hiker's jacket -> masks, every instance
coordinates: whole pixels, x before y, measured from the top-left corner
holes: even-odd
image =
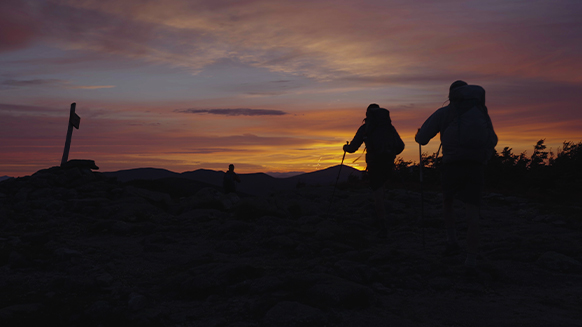
[[[368,137],[367,134],[368,133],[366,123],[360,126],[351,142],[348,144],[344,145],[343,150],[349,153],[353,153],[357,151],[363,143],[370,144],[366,143]],[[386,156],[393,158],[397,155],[390,152],[375,153],[370,147],[367,147],[366,152],[366,162],[370,162],[370,160],[374,160],[379,157]],[[380,128],[389,128],[394,135],[395,142],[403,142],[395,129],[392,125],[387,125]],[[404,147],[402,143],[402,148]]]
[[[484,164],[490,159],[498,140],[493,128],[492,123],[485,106],[485,90],[479,86],[473,85],[467,85],[451,91],[450,104],[437,110],[425,121],[415,138],[416,142],[424,146],[439,132],[442,145],[443,163],[448,163],[460,161],[476,161]],[[454,126],[459,120],[461,124],[471,124],[477,128],[458,128]]]
[[[223,186],[225,190],[226,193],[235,192],[236,190],[236,183],[234,182],[241,182],[239,176],[234,172],[229,170],[224,174],[223,181]]]
[[[365,124],[362,124],[357,131],[356,134],[353,139],[349,144],[344,145],[343,150],[349,153],[353,153],[357,151],[364,141],[365,132],[366,128]]]

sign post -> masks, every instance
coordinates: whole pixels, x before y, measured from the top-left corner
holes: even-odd
[[[62,166],[67,163],[70,147],[71,140],[72,136],[73,128],[79,129],[80,123],[80,117],[75,113],[76,103],[72,103],[70,109],[70,114],[69,118],[68,129],[66,137],[66,141],[63,156],[61,162],[61,166]]]

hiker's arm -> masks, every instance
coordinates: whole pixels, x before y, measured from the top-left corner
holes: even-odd
[[[364,140],[364,135],[365,125],[362,125],[358,130],[352,141],[350,143],[343,146],[343,149],[345,152],[352,153],[356,152],[363,142]]]
[[[442,119],[442,110],[438,110],[430,116],[424,123],[417,133],[415,137],[415,141],[420,144],[424,145],[428,144],[431,139],[436,136],[437,133],[439,133]]]
[[[493,127],[491,119],[489,115],[485,116],[487,117],[488,123],[491,129],[490,139],[489,141],[492,147],[493,147],[494,149],[498,142],[498,137],[495,132]]]

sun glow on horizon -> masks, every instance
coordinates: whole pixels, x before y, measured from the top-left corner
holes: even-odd
[[[556,151],[564,141],[582,140],[582,87],[581,72],[582,2],[563,0],[559,6],[544,0],[532,3],[510,2],[499,4],[477,2],[452,8],[448,3],[430,2],[420,7],[404,1],[271,1],[217,2],[213,0],[148,2],[135,0],[39,1],[3,1],[0,42],[0,175],[23,176],[60,163],[70,102],[77,102],[82,127],[73,133],[70,158],[94,159],[102,172],[141,167],[157,167],[180,172],[201,168],[224,170],[233,162],[239,172],[307,172],[340,164],[343,155],[342,146],[351,139],[362,122],[367,105],[374,102],[390,110],[393,123],[407,146],[401,156],[405,161],[418,162],[419,152],[433,154],[439,146],[438,136],[420,150],[413,137],[425,119],[446,101],[450,82],[460,79],[483,86],[487,92],[487,103],[499,141],[497,152],[508,146],[516,153],[531,153],[536,142],[545,138],[547,147]],[[365,158],[352,165],[360,152],[346,155],[344,164],[364,170]]]

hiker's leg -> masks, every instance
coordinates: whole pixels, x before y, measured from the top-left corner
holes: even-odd
[[[449,244],[457,243],[456,229],[455,224],[455,218],[453,208],[454,197],[451,195],[443,195],[443,215],[446,229],[447,233],[447,239]]]
[[[469,267],[475,267],[476,263],[476,258],[479,250],[480,232],[480,206],[481,194],[484,182],[484,166],[480,164],[475,164],[470,166],[469,167],[469,182],[464,193],[466,194],[466,199],[465,204],[466,208],[467,230],[467,258],[464,264]]]
[[[376,216],[376,220],[381,228],[385,226],[386,215],[386,211],[384,203],[384,196],[385,194],[384,189],[384,185],[383,185],[377,189],[372,193],[374,193],[374,197]]]
[[[455,218],[453,206],[455,194],[458,188],[458,184],[459,176],[457,167],[450,164],[443,164],[440,169],[441,173],[441,178],[443,197],[443,217],[446,229],[448,244],[451,245],[456,245],[458,244],[455,225]]]
[[[387,228],[387,216],[386,209],[384,203],[384,198],[385,192],[384,190],[385,186],[383,185],[374,191],[374,197],[376,213],[376,224],[378,227],[378,232],[377,236],[380,238],[386,238],[388,229]]]
[[[475,266],[479,245],[480,237],[479,210],[479,206],[474,204],[466,204],[466,213],[468,229],[467,232],[467,259],[465,263],[468,266]]]
[[[367,161],[370,180],[370,185],[373,191],[374,203],[375,203],[376,219],[377,224],[380,230],[378,236],[382,238],[387,237],[387,229],[386,225],[387,221],[387,215],[384,201],[385,191],[385,187],[388,181],[393,164],[393,158],[385,157],[387,158],[377,158],[374,160]]]

